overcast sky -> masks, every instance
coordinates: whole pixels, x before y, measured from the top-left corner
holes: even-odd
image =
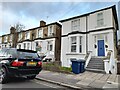
[[[72,17],[83,14],[100,9],[108,7],[113,5],[117,5],[118,4],[117,1],[119,0],[115,0],[115,2],[70,2],[72,0],[67,0],[68,2],[1,2],[0,5],[0,36],[4,34],[7,34],[11,32],[9,32],[10,26],[12,26],[19,22],[25,26],[25,29],[33,28],[39,26],[39,21],[42,20],[46,21],[47,25],[49,23],[55,22],[58,22],[60,20]],[[61,0],[56,0],[59,1]]]

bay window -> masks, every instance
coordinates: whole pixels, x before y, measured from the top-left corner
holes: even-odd
[[[77,43],[76,42],[76,37],[71,37],[71,52],[76,52]]]
[[[71,44],[70,48],[70,52],[81,53],[82,53],[82,36],[73,36],[71,37],[70,38],[70,46]]]

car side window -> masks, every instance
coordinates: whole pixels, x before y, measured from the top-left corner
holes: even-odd
[[[7,52],[9,56],[13,57],[17,57],[17,52],[14,50],[8,50]]]
[[[0,57],[6,57],[6,51],[8,50],[4,49],[0,51]]]

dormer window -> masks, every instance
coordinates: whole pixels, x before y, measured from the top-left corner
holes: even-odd
[[[71,23],[71,27],[72,31],[75,31],[80,29],[80,19],[75,19],[77,20],[73,20]]]
[[[104,23],[103,13],[101,12],[102,13],[98,13],[97,16],[97,26],[102,26]]]

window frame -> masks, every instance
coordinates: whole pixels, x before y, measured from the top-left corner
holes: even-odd
[[[71,52],[76,52],[77,51],[77,38],[78,37],[74,36],[70,38],[71,42]],[[75,41],[72,40],[74,37]],[[74,48],[75,50],[72,49]],[[75,49],[75,48],[76,48],[76,49]]]
[[[71,29],[72,31],[76,31],[80,29],[80,19],[74,19],[76,20],[72,20],[71,23]]]
[[[98,14],[97,12],[97,26],[103,26],[104,24],[104,17],[103,12],[99,12]]]
[[[44,36],[43,35],[43,29],[39,28],[41,29],[38,29],[38,38],[42,37],[41,38]]]

